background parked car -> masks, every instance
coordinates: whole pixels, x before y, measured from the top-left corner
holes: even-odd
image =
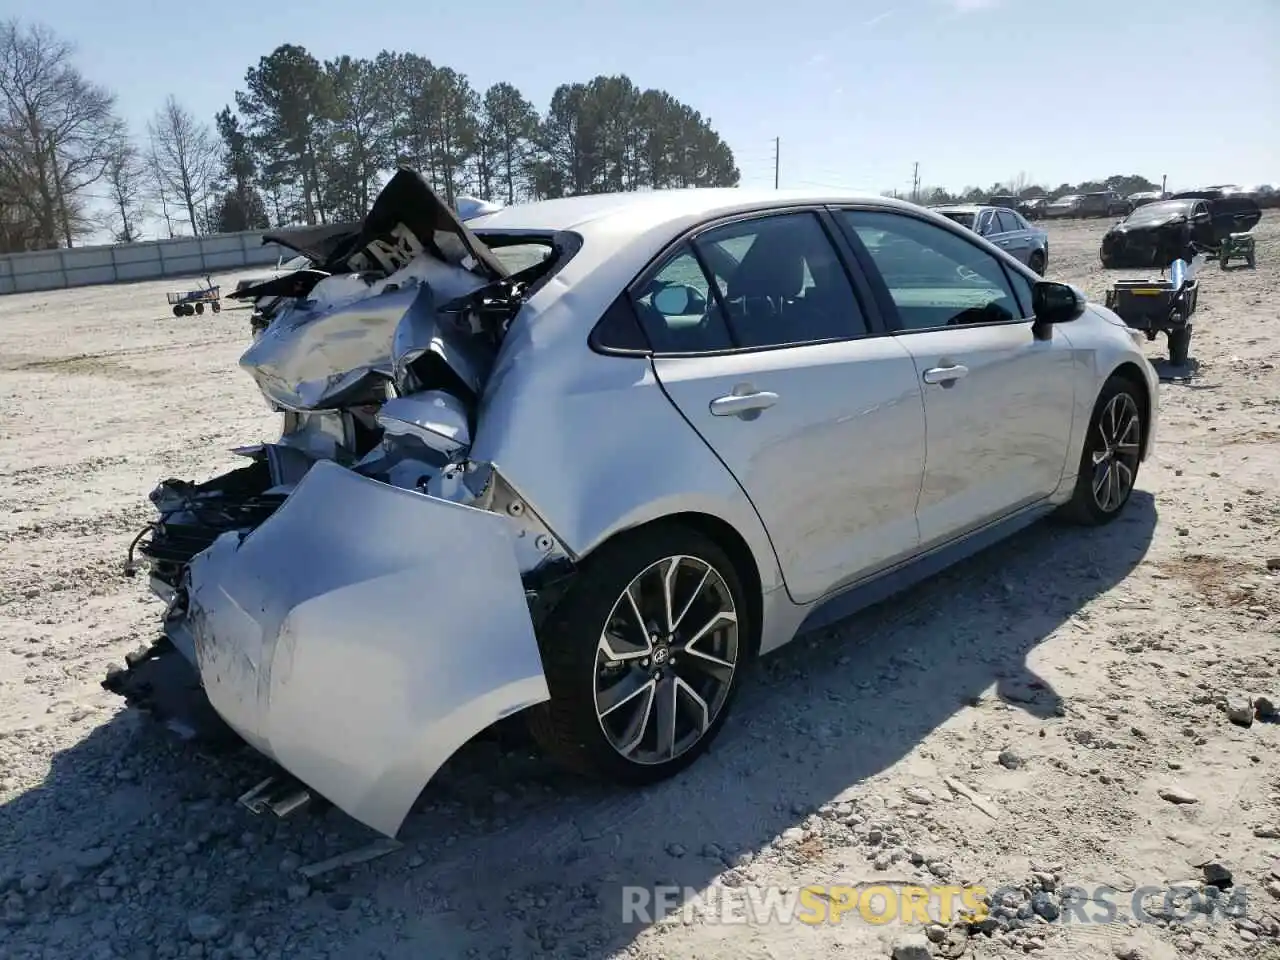
[[[1046,205],[1043,215],[1046,218],[1060,218],[1077,216],[1079,207],[1083,198],[1079,195],[1067,195],[1058,198]]]
[[[1045,209],[1050,202],[1050,198],[1042,196],[1028,199],[1023,201],[1017,209],[1027,220],[1038,220],[1044,217]]]
[[[1213,227],[1214,245],[1231,233],[1251,231],[1261,219],[1262,214],[1259,202],[1244,192],[1218,188],[1176,192],[1170,199],[1196,199],[1207,201]]]
[[[1010,195],[995,195],[988,198],[987,205],[989,206],[1015,210],[1019,209],[1021,202],[1020,198]]]
[[[1165,194],[1160,191],[1140,191],[1129,195],[1127,199],[1135,210],[1139,207],[1165,199]]]
[[[1033,226],[1015,210],[985,205],[942,205],[931,208],[937,213],[972,230],[1003,249],[1041,275],[1045,273],[1048,262],[1048,236],[1046,232]]]
[[[1127,216],[1133,209],[1127,200],[1111,190],[1093,192],[1083,195],[1075,215],[1082,217],[1104,217]]]

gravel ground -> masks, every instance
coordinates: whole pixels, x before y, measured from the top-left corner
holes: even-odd
[[[1280,726],[1254,718],[1257,697],[1280,701],[1280,572],[1280,445],[1280,220],[1271,213],[1259,227],[1258,269],[1204,272],[1190,378],[1163,385],[1161,434],[1125,520],[1095,533],[1038,526],[889,604],[798,642],[760,665],[716,749],[679,780],[631,794],[584,783],[552,768],[517,736],[488,736],[467,746],[427,788],[394,853],[305,881],[296,868],[367,844],[373,836],[333,810],[254,818],[234,798],[271,771],[260,757],[196,753],[98,687],[107,667],[153,636],[160,611],[141,581],[120,575],[125,545],[150,514],[144,496],[160,477],[204,477],[237,461],[226,449],[272,436],[278,425],[235,362],[249,339],[245,310],[175,321],[165,310],[169,282],[0,297],[0,958],[560,957],[723,958],[929,957],[1280,958]],[[739,923],[712,905],[793,896],[804,884],[976,882],[995,892],[992,916],[975,927],[865,923],[854,911],[837,924]],[[1052,225],[1050,276],[1079,283],[1099,299],[1108,281],[1095,256],[1103,222]],[[704,905],[653,923],[623,916],[623,885],[701,890]],[[1159,898],[1135,921],[1134,891],[1188,883],[1198,910]],[[1096,897],[1082,905],[1066,891],[1079,886]]]

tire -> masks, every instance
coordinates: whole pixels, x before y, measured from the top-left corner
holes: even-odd
[[[718,735],[756,647],[755,629],[740,578],[727,554],[707,536],[677,523],[661,523],[618,537],[591,555],[539,631],[539,642],[551,699],[527,712],[531,734],[552,758],[574,771],[599,779],[635,786],[657,782],[679,773],[700,756]],[[668,643],[661,587],[673,558],[681,559],[672,605],[703,626],[716,621],[716,604],[737,618],[706,634],[692,653],[691,631],[678,614],[674,642]],[[670,691],[676,719],[669,744],[658,744],[658,699]],[[656,646],[637,630],[636,609],[661,638]],[[610,705],[608,694],[625,684],[635,686],[635,691]],[[606,650],[605,626],[614,623],[612,650]],[[699,701],[706,706],[709,723],[698,723]],[[732,665],[726,672],[707,656]],[[629,591],[638,603],[629,604]]]
[[[1192,326],[1188,324],[1179,328],[1170,330],[1167,335],[1168,343],[1169,363],[1174,366],[1184,366],[1189,360],[1189,349],[1192,333]]]
[[[212,313],[219,313],[221,308],[219,301],[214,301],[211,305]]]
[[[1114,375],[1104,383],[1094,407],[1082,451],[1077,482],[1071,498],[1061,509],[1062,518],[1081,526],[1099,526],[1110,522],[1122,513],[1130,498],[1140,465],[1141,444],[1146,434],[1145,408],[1137,387],[1125,377]],[[1121,483],[1118,488],[1109,486],[1108,476]],[[1117,443],[1108,438],[1117,434],[1121,442]],[[1095,494],[1095,483],[1102,483]]]
[[[198,315],[203,315],[204,311],[204,303],[195,303],[195,313]]]
[[[177,304],[173,306],[172,311],[173,315],[180,318],[183,314],[183,308],[181,304]]]
[[[190,316],[194,315],[194,307],[191,303],[187,303],[183,305],[183,312],[184,316]]]
[[[1029,259],[1029,266],[1038,276],[1044,276],[1046,268],[1046,258],[1042,252],[1037,250],[1032,253]]]

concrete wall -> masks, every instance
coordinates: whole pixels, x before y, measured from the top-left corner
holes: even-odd
[[[214,273],[264,265],[274,265],[281,254],[287,259],[297,255],[275,244],[261,244],[262,230],[197,238],[187,238],[0,255],[0,294],[154,279],[173,276]]]

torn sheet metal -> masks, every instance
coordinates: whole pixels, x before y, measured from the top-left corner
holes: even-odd
[[[388,400],[380,409],[377,419],[385,434],[394,437],[410,437],[429,449],[448,456],[459,454],[471,445],[467,410],[459,399],[443,391],[436,390]]]
[[[436,313],[437,291],[428,283],[409,283],[400,287],[347,299],[353,292],[338,293],[335,300],[318,302],[311,309],[295,309],[278,317],[243,354],[239,365],[252,376],[267,399],[287,411],[320,410],[384,400],[394,373],[393,352],[415,357],[429,351],[439,354],[473,391],[478,389],[488,369],[483,345],[462,332],[452,332]],[[454,274],[440,281],[447,293],[475,291],[481,283],[469,274]],[[440,275],[447,267],[424,260],[415,265],[423,275]],[[341,284],[360,279],[348,275],[327,278],[316,290],[333,281]],[[403,322],[406,331],[397,333]]]
[[[205,691],[217,712],[248,742],[354,818],[393,837],[426,782],[463,743],[498,719],[550,698],[507,518],[369,480],[323,460],[310,469],[284,505],[250,535],[226,534],[189,564],[188,620]]]

